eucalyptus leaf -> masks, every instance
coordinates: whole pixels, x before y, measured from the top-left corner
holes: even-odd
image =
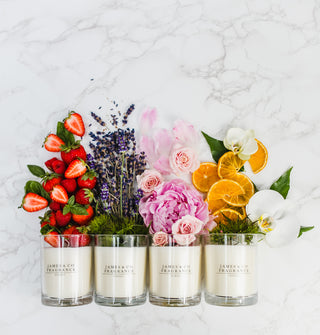
[[[208,144],[210,148],[212,156],[215,162],[218,162],[219,158],[225,153],[229,150],[227,149],[226,149],[223,143],[223,141],[219,140],[216,139],[211,137],[202,131],[202,133]]]
[[[42,178],[44,177],[46,173],[44,169],[42,167],[35,165],[27,165],[27,166],[29,170],[34,176]]]
[[[290,188],[290,175],[293,167],[292,167],[286,171],[283,175],[281,175],[279,179],[271,185],[270,189],[278,192],[279,193],[286,199],[288,193]]]
[[[300,229],[299,233],[298,238],[304,233],[313,229],[314,229],[314,226],[310,226],[306,227],[305,226],[301,226]]]

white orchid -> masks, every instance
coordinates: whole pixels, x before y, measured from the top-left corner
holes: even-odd
[[[249,218],[253,221],[257,221],[262,231],[266,233],[266,242],[272,247],[277,247],[286,245],[296,239],[299,235],[300,227],[297,217],[292,212],[292,204],[289,200],[285,200],[280,193],[272,190],[262,190],[252,196],[246,208]]]
[[[249,160],[251,155],[255,153],[258,149],[257,141],[256,143],[255,139],[255,135],[254,130],[244,130],[240,128],[230,128],[227,133],[225,138],[223,142],[225,147],[233,152],[238,155],[240,159],[245,160]]]

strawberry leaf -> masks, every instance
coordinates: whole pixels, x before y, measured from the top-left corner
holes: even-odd
[[[28,168],[31,173],[35,176],[41,178],[43,178],[46,174],[45,170],[39,166],[35,165],[27,165]]]
[[[75,140],[74,135],[65,128],[63,123],[62,122],[58,122],[57,127],[56,135],[60,138],[65,142],[66,146],[70,146],[74,144],[75,142]]]
[[[46,200],[51,201],[49,194],[44,190],[42,185],[39,182],[35,181],[28,181],[25,186],[25,194],[30,193],[35,193],[41,196],[46,199]]]

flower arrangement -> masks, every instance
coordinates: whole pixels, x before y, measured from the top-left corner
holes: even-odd
[[[139,204],[139,211],[144,221],[145,226],[149,228],[149,232],[154,235],[153,241],[154,245],[165,246],[168,242],[168,234],[172,234],[177,245],[190,245],[195,239],[195,234],[207,232],[213,227],[214,223],[208,209],[208,204],[204,201],[200,192],[195,189],[191,183],[186,180],[200,165],[197,150],[199,143],[199,135],[193,126],[183,121],[176,121],[172,130],[162,129],[154,129],[157,115],[155,110],[148,110],[142,115],[141,124],[142,134],[139,147],[146,155],[146,161],[149,167],[138,179],[138,184],[144,195]]]
[[[128,124],[128,119],[134,110],[134,105],[131,105],[123,115],[120,111],[116,114],[112,114],[109,125],[93,112],[91,114],[92,117],[101,128],[95,132],[91,131],[89,135],[91,138],[90,146],[92,153],[88,158],[88,164],[97,172],[97,189],[95,193],[96,205],[96,217],[90,223],[89,229],[92,234],[143,234],[147,232],[147,228],[144,225],[138,209],[139,202],[143,194],[141,190],[136,187],[136,178],[144,173],[146,165],[145,156],[143,152],[139,153],[137,151],[135,135],[135,130],[130,128],[123,128]]]

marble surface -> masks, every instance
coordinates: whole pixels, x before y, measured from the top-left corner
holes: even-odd
[[[82,0],[55,1],[47,0],[0,0],[0,99],[1,123],[0,206],[3,213],[0,234],[0,331],[2,335],[13,334],[106,334],[242,334],[251,335],[320,334],[320,238],[318,216],[320,201],[320,134],[320,0],[154,0],[150,1]],[[290,166],[294,166],[289,197],[297,202],[295,210],[302,225],[315,225],[316,229],[287,247],[271,249],[264,245],[260,245],[259,290],[259,303],[253,307],[235,308],[220,308],[201,303],[198,307],[179,309],[160,308],[147,304],[141,307],[124,309],[103,308],[93,304],[79,308],[60,309],[41,306],[40,299],[38,214],[29,214],[17,208],[21,201],[24,185],[29,176],[26,164],[41,164],[49,156],[41,146],[43,139],[72,108],[86,116],[104,106],[113,99],[123,104],[136,103],[138,114],[147,106],[157,108],[163,125],[169,125],[177,118],[184,118],[210,134],[221,138],[230,126],[252,128],[269,149],[269,165],[254,179],[259,187],[267,187]]]

